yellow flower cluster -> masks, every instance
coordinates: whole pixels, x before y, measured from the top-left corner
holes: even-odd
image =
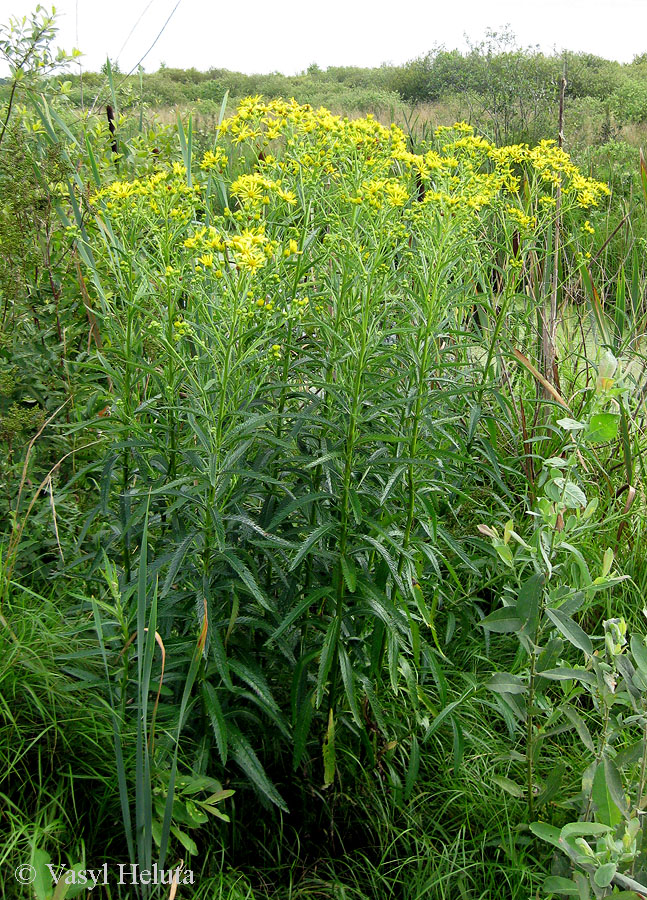
[[[268,204],[272,194],[292,205],[296,204],[296,194],[292,191],[285,191],[281,186],[281,182],[264,177],[261,173],[254,173],[241,175],[234,181],[230,188],[231,194],[235,196],[245,205],[253,207]]]
[[[216,170],[222,170],[226,168],[228,162],[228,158],[226,152],[222,148],[218,147],[214,152],[209,150],[204,154],[199,167],[204,171]]]
[[[327,253],[335,253],[333,235],[352,242],[360,234],[377,234],[391,253],[412,254],[415,240],[429,240],[432,224],[455,227],[458,238],[474,249],[488,221],[507,222],[507,229],[538,235],[554,214],[556,185],[562,190],[562,210],[594,207],[609,192],[607,186],[583,175],[555,142],[545,140],[535,147],[520,144],[497,148],[464,123],[437,129],[434,139],[413,153],[403,131],[395,125],[386,127],[370,116],[354,120],[290,100],[249,97],[219,126],[219,145],[196,160],[189,174],[180,161],[133,180],[116,180],[90,198],[98,218],[105,215],[131,241],[133,219],[148,238],[164,231],[170,247],[161,266],[182,273],[197,272],[201,283],[210,283],[208,276],[227,279],[221,285],[222,293],[236,276],[258,276],[265,291],[272,278],[276,286],[310,246],[309,217],[328,223],[321,243]],[[217,171],[223,190],[212,191],[209,178]],[[294,311],[308,307],[309,300],[293,304]],[[593,228],[587,220],[581,230],[590,235]]]
[[[264,225],[254,229],[245,230],[240,234],[229,238],[226,242],[226,247],[232,250],[235,264],[239,269],[250,272],[255,272],[266,264],[269,256],[274,252],[275,244],[266,238]]]
[[[531,231],[536,227],[537,223],[536,216],[531,216],[525,213],[521,209],[511,206],[507,206],[506,211],[510,219],[514,221],[522,231]]]

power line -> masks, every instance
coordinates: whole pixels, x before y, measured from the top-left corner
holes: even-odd
[[[125,81],[141,64],[155,46],[166,29],[173,16],[183,0],[178,0],[156,37],[144,54],[138,61],[123,77],[116,86],[116,91]],[[93,111],[100,99],[103,88],[101,88],[98,93],[92,106],[91,112]],[[139,18],[141,18],[154,0],[151,0],[146,8]],[[136,23],[131,32],[132,33],[137,24]]]
[[[137,69],[152,50],[164,32],[169,23],[182,1],[183,0],[177,0],[176,4],[153,42],[146,52],[126,75],[130,75]]]
[[[150,0],[132,27],[120,49],[116,57],[117,62],[121,54],[128,43],[134,32],[141,21],[149,9],[153,4],[155,0]]]

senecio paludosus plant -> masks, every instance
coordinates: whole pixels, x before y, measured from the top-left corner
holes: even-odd
[[[104,183],[91,147],[86,165],[97,187],[87,192],[71,230],[85,264],[84,288],[100,322],[95,403],[106,448],[96,518],[106,523],[101,546],[118,568],[120,590],[131,597],[145,522],[150,579],[159,583],[157,627],[163,640],[184,647],[197,628],[205,641],[195,689],[201,698],[189,727],[204,760],[234,761],[267,799],[283,808],[286,802],[259,762],[289,750],[294,768],[319,758],[325,786],[333,784],[338,769],[340,733],[358,742],[372,762],[396,748],[381,698],[390,689],[402,698],[402,745],[419,726],[429,735],[441,724],[418,699],[442,662],[426,637],[433,622],[435,593],[453,560],[466,561],[465,553],[437,514],[445,499],[478,485],[506,489],[498,473],[470,452],[483,428],[500,453],[510,451],[510,430],[499,426],[492,390],[502,391],[500,351],[514,335],[522,339],[529,312],[516,303],[532,260],[551,244],[559,192],[565,247],[578,265],[590,251],[593,229],[587,217],[608,189],[581,174],[554,142],[496,148],[463,124],[437,130],[434,140],[413,153],[398,126],[385,127],[370,117],[352,120],[287,101],[247,99],[219,127],[212,148],[195,157],[191,132],[180,131],[180,160],[158,160],[140,175]],[[491,303],[478,330],[468,327],[480,297],[490,300],[493,251],[506,271],[498,308]]]

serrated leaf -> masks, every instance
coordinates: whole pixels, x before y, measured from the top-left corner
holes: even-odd
[[[314,695],[312,691],[304,697],[299,707],[293,737],[294,748],[293,751],[293,768],[296,772],[305,751],[308,736],[314,712],[312,700]]]
[[[335,735],[335,727],[333,709],[329,709],[328,724],[322,748],[324,767],[324,786],[328,786],[334,783],[336,768]]]
[[[195,537],[195,533],[191,533],[184,538],[177,548],[171,560],[166,578],[160,595],[160,599],[164,598],[170,589],[179,569],[188,550]]]
[[[285,812],[288,812],[288,807],[276,788],[269,779],[259,760],[246,737],[236,730],[230,732],[229,741],[232,757],[254,785],[266,798]]]
[[[412,736],[411,747],[405,780],[404,799],[406,801],[410,798],[416,781],[418,776],[420,763],[420,756],[419,743],[415,734]]]
[[[351,593],[355,592],[357,584],[357,572],[356,567],[352,559],[342,556],[340,560],[342,573],[343,573],[344,580],[348,589]]]
[[[202,686],[202,696],[206,711],[210,721],[213,730],[222,764],[225,765],[227,761],[227,726],[217,695],[215,687],[210,683],[205,681]]]
[[[313,545],[325,535],[336,527],[336,523],[330,522],[320,526],[307,536],[300,546],[290,566],[289,571],[294,571]]]
[[[221,553],[244,583],[263,608],[270,612],[274,612],[267,598],[257,583],[251,572],[238,556],[232,550],[226,550]]]
[[[363,726],[362,718],[356,696],[354,675],[349,657],[343,644],[339,643],[338,650],[340,669],[346,695],[351,711],[353,718],[358,725]]]
[[[33,853],[31,864],[35,872],[35,877],[32,883],[32,890],[37,900],[45,900],[50,896],[51,890],[51,877],[47,866],[51,863],[51,859],[48,853],[38,847]]]
[[[337,645],[341,626],[341,621],[339,617],[335,617],[329,624],[324,640],[321,652],[317,678],[316,703],[317,709],[321,704],[329,673],[336,654]]]

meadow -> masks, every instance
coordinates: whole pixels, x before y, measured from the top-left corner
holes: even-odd
[[[54,900],[75,897],[405,900],[640,897],[647,894],[647,847],[642,826],[647,786],[647,653],[644,466],[647,166],[612,140],[568,152],[548,129],[526,139],[465,121],[387,123],[382,112],[347,115],[268,92],[219,100],[213,121],[153,114],[144,101],[124,102],[129,85],[106,64],[104,96],[94,112],[78,105],[55,71],[67,59],[51,55],[55,21],[40,15],[0,34],[0,49],[13,63],[0,123],[0,799],[0,898]],[[119,865],[167,876],[120,879]]]

